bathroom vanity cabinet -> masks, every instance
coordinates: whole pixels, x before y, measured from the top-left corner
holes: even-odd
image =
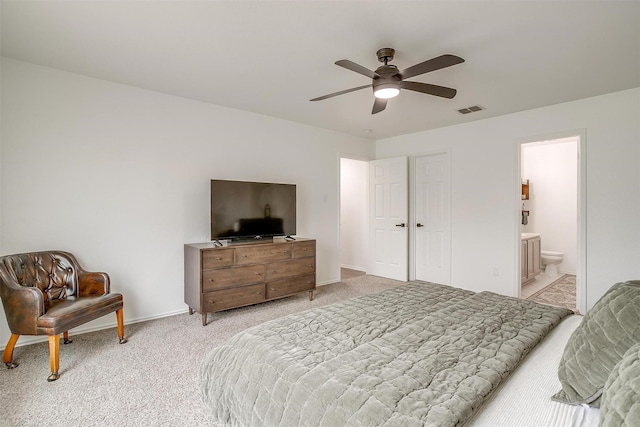
[[[540,260],[541,250],[541,240],[539,234],[529,233],[523,233],[521,241],[521,285],[527,284],[535,280],[535,276],[541,273],[541,264]]]

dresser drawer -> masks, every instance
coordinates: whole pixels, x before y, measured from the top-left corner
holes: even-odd
[[[268,244],[235,248],[236,254],[236,265],[244,264],[282,260],[291,258],[291,243],[283,243],[281,244]]]
[[[305,241],[301,242],[296,242],[292,243],[292,257],[295,258],[306,257],[311,256],[315,256],[316,251],[315,247],[316,247],[315,241]]]
[[[301,258],[284,261],[281,261],[267,264],[266,269],[266,280],[270,281],[283,278],[307,274],[315,272],[315,257],[309,257],[305,258]]]
[[[211,269],[229,266],[232,266],[234,262],[234,249],[215,249],[202,251],[202,269]]]
[[[278,297],[296,293],[302,291],[315,289],[315,274],[308,274],[310,275],[301,276],[290,279],[283,279],[267,283],[266,288],[266,299],[278,298]]]
[[[265,266],[260,264],[254,265],[234,267],[225,268],[217,270],[203,270],[202,275],[202,290],[206,292],[210,290],[225,288],[233,286],[244,285],[263,282],[265,275]]]
[[[214,312],[256,303],[264,301],[265,297],[264,284],[258,284],[256,285],[246,286],[228,289],[207,292],[203,294],[203,312]]]

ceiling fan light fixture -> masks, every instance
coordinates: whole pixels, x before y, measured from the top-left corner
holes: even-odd
[[[377,85],[374,89],[374,97],[382,99],[389,99],[398,96],[400,89],[399,84],[395,82],[390,83],[386,83]]]

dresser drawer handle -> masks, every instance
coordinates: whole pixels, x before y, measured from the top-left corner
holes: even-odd
[[[255,294],[255,295],[259,295],[262,293],[260,291],[256,291]]]
[[[263,274],[259,272],[254,273],[258,276],[261,276]]]
[[[215,279],[209,279],[209,282],[215,282]]]
[[[242,255],[243,258],[247,258],[249,256],[245,254]]]
[[[221,261],[225,259],[222,257],[217,257],[215,258],[217,261]]]
[[[272,288],[269,289],[272,291],[276,291],[276,289],[272,287]]]

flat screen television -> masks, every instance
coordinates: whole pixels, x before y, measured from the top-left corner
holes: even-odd
[[[276,236],[292,236],[296,234],[296,184],[286,184],[223,180],[211,180],[211,190],[210,194],[211,208],[211,240],[241,240],[269,238]]]

